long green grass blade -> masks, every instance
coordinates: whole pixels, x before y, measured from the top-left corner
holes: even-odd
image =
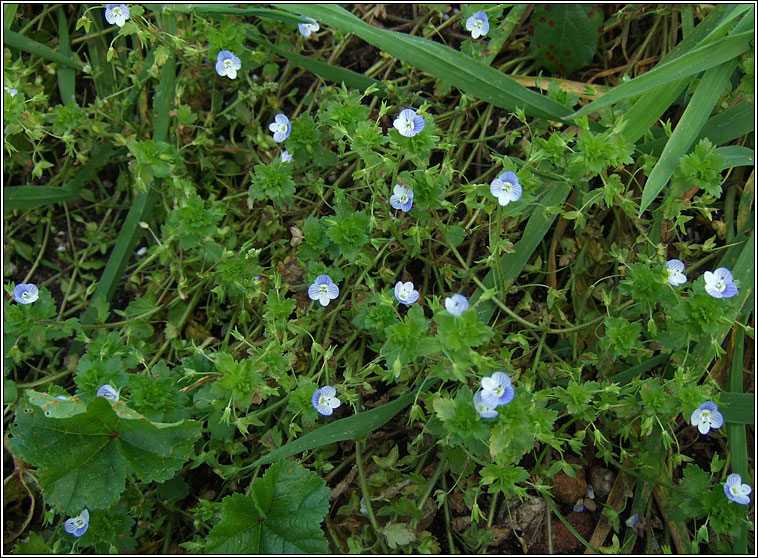
[[[147,5],[148,8],[157,11],[187,13],[193,13],[207,15],[251,15],[268,19],[294,23],[308,21],[301,17],[277,10],[262,8],[240,7],[234,4],[167,4],[163,5]]]
[[[529,115],[558,121],[571,111],[567,107],[547,97],[529,90],[504,74],[462,53],[430,40],[401,33],[380,29],[369,25],[338,5],[273,4],[279,8],[314,18],[322,25],[328,25],[347,33],[353,33],[374,46],[401,60],[453,85],[465,93],[507,110],[523,109]]]
[[[639,95],[664,84],[697,74],[734,59],[750,48],[750,42],[754,37],[754,33],[747,31],[702,46],[691,51],[670,62],[658,65],[650,71],[640,76],[618,86],[567,117],[567,119],[572,119],[595,112],[620,100]]]
[[[755,420],[754,416],[755,406],[754,395],[739,392],[729,391],[721,392],[720,401],[726,405],[721,411],[725,421],[729,423],[740,424],[754,424]],[[737,350],[735,347],[735,359]],[[735,389],[732,385],[729,389]]]
[[[75,104],[75,72],[72,68],[62,67],[57,70],[59,91],[63,105],[68,105]],[[61,54],[68,57],[72,57],[72,52],[69,38],[68,23],[62,7],[58,6],[56,10],[58,18],[58,26],[59,46]]]
[[[742,166],[746,166],[753,167],[755,164],[755,154],[753,149],[741,146],[727,146],[717,148],[716,153],[725,159],[724,169]]]
[[[89,161],[77,174],[74,178],[61,186],[16,186],[3,188],[3,201],[5,210],[31,209],[51,204],[75,200],[79,197],[81,188],[89,182],[100,168],[112,159],[115,155],[124,150],[115,150],[107,143],[100,146],[92,155]]]
[[[308,57],[295,53],[290,52],[270,42],[263,37],[249,30],[247,36],[252,40],[258,43],[263,44],[278,54],[290,60],[319,77],[327,81],[339,84],[343,83],[347,86],[361,91],[365,91],[373,85],[379,88],[375,95],[382,97],[386,94],[382,86],[381,82],[365,75],[327,63],[312,59]]]
[[[662,155],[651,172],[643,191],[640,204],[639,215],[643,213],[664,187],[677,167],[681,158],[687,153],[697,134],[702,128],[721,95],[737,65],[737,60],[733,59],[707,71],[698,86],[666,146]]]
[[[571,186],[564,182],[555,182],[546,186],[546,194],[540,201],[540,205],[536,206],[528,221],[521,239],[514,245],[514,252],[503,255],[500,260],[500,267],[503,271],[506,284],[516,278],[521,272],[531,257],[534,251],[547,233],[556,217],[556,214],[547,215],[542,207],[562,206],[571,191]],[[496,308],[495,303],[490,300],[480,303],[478,312],[480,317],[487,324]],[[489,289],[495,286],[495,273],[492,269],[481,282]],[[478,288],[471,297],[472,304],[481,297],[482,293]]]
[[[414,401],[418,394],[414,391],[374,409],[347,417],[328,424],[268,453],[252,463],[250,467],[268,464],[302,452],[345,440],[355,440],[372,432],[385,424],[398,413]]]
[[[6,28],[3,31],[3,41],[5,46],[11,47],[62,65],[66,67],[78,70],[82,70],[82,64],[78,63],[71,57],[55,51],[46,46],[34,41]]]
[[[752,408],[739,409],[733,400],[723,411],[732,466],[732,471],[741,475],[743,479],[749,478],[749,469],[747,444],[745,427],[741,418],[748,418],[752,421],[755,412],[753,395],[742,393],[743,389],[744,340],[745,334],[743,327],[737,327],[734,336],[735,340],[730,373],[727,386],[732,395],[745,396]],[[747,554],[747,526],[743,525],[733,542],[733,553],[738,554]],[[736,413],[740,413],[738,420],[733,420]]]
[[[118,238],[99,281],[92,300],[111,301],[128,260],[132,257],[134,247],[142,230],[139,226],[139,222],[148,220],[160,197],[156,189],[150,186],[146,192],[141,192],[135,197]],[[176,59],[174,54],[169,55],[162,68],[160,81],[153,100],[154,128],[153,139],[158,142],[167,141],[170,114],[175,96],[176,70]],[[176,35],[176,17],[171,14],[163,14],[162,23],[167,33]],[[97,313],[97,307],[91,303],[82,319],[82,324],[94,324]]]

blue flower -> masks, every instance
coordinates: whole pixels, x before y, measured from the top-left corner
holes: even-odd
[[[328,416],[332,414],[334,409],[339,407],[341,403],[336,396],[336,391],[334,387],[328,385],[315,391],[312,396],[312,405],[321,415]]]
[[[691,424],[697,427],[701,434],[707,434],[711,428],[720,428],[723,424],[723,417],[715,403],[709,401],[700,405],[691,415]]]
[[[288,117],[285,115],[280,113],[275,116],[275,122],[273,122],[269,125],[269,129],[273,134],[274,141],[281,143],[290,135],[291,127]]]
[[[305,37],[308,38],[313,33],[319,31],[319,25],[316,21],[311,18],[305,18],[311,21],[307,23],[298,22],[298,28],[299,32]],[[301,17],[307,17],[301,15]]]
[[[292,159],[292,155],[286,150],[285,149],[281,155],[281,160],[283,163],[287,163],[291,161]]]
[[[640,522],[640,520],[639,515],[635,513],[627,519],[625,523],[628,527],[632,528]]]
[[[419,292],[414,289],[414,285],[411,281],[405,283],[398,281],[395,286],[394,290],[395,298],[401,303],[407,306],[417,301],[419,297]]]
[[[322,306],[327,306],[331,300],[336,299],[339,295],[339,288],[328,275],[322,274],[317,277],[313,284],[309,286],[308,291],[309,297],[313,300],[318,300]]]
[[[425,122],[422,116],[417,115],[415,111],[411,109],[405,109],[400,112],[399,117],[393,121],[393,125],[400,133],[402,135],[406,137],[412,137],[421,132],[425,126]]]
[[[26,284],[22,283],[14,286],[14,298],[18,303],[25,304],[30,304],[37,300],[39,295],[38,288],[33,284]]]
[[[508,203],[516,201],[521,198],[522,192],[522,188],[519,183],[518,176],[510,170],[503,173],[491,182],[490,186],[490,190],[493,196],[497,198],[500,205],[505,207]]]
[[[498,413],[494,406],[493,406],[482,400],[482,391],[478,390],[473,397],[473,402],[475,409],[479,415],[483,418],[492,418],[497,417]]]
[[[585,511],[585,507],[583,503],[583,500],[580,498],[575,504],[573,508],[573,512],[581,513]]]
[[[119,399],[119,395],[117,391],[113,387],[108,384],[105,384],[98,389],[96,393],[96,397],[102,397],[110,401],[117,402]]]
[[[741,475],[734,473],[729,475],[724,486],[724,490],[727,498],[739,504],[746,505],[750,503],[749,495],[752,489],[749,485],[742,483]]]
[[[717,268],[714,272],[706,271],[704,274],[706,292],[713,297],[718,298],[730,298],[735,296],[738,292],[738,287],[734,282],[730,271],[726,268]]]
[[[466,20],[465,28],[470,31],[473,39],[476,39],[487,34],[489,30],[489,24],[487,14],[483,11],[480,10]]]
[[[130,16],[130,12],[129,7],[125,4],[106,4],[105,17],[106,21],[110,24],[115,24],[122,27]]]
[[[393,208],[401,210],[405,212],[409,211],[412,207],[414,194],[413,191],[399,184],[395,184],[393,191],[393,194],[390,198],[390,204]]]
[[[668,274],[668,282],[673,286],[677,286],[682,284],[688,280],[683,273],[685,266],[683,262],[677,259],[672,259],[666,262],[666,267]]]
[[[468,309],[469,305],[468,301],[464,295],[456,294],[451,297],[446,297],[444,302],[446,310],[453,316],[460,316],[464,311]]]
[[[226,76],[233,80],[236,78],[237,72],[241,67],[241,60],[231,52],[227,50],[222,50],[218,53],[215,67],[217,72],[221,76]]]
[[[65,521],[64,526],[65,531],[77,537],[81,537],[87,530],[89,522],[89,511],[85,508],[78,516],[71,518]]]
[[[13,97],[18,93],[17,89],[13,88],[9,88],[7,85],[4,85],[4,90],[7,91],[10,96]]]
[[[497,371],[490,377],[485,377],[481,379],[482,393],[482,400],[487,404],[494,407],[505,405],[511,402],[514,397],[514,390],[511,384],[511,380],[507,374],[501,371]]]

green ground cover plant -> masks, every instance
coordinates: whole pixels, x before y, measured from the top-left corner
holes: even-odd
[[[754,116],[754,5],[669,5],[3,4],[3,256],[4,550],[9,553],[280,554],[359,553],[754,553]]]

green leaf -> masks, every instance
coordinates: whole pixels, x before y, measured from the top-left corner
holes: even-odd
[[[748,49],[754,34],[750,32],[742,32],[696,48],[672,61],[658,65],[648,72],[627,82],[620,84],[566,118],[572,119],[591,114],[622,99],[638,95],[667,83],[686,77],[691,76],[733,60]],[[710,111],[704,116],[707,118]]]
[[[390,522],[383,527],[381,531],[385,538],[389,547],[394,550],[399,546],[404,546],[416,540],[416,536],[413,530],[402,524]]]
[[[343,8],[337,5],[293,4],[273,4],[279,8],[316,19],[322,26],[327,25],[348,33],[353,33],[370,44],[401,60],[451,84],[467,94],[479,98],[500,108],[511,110],[520,107],[529,115],[556,120],[569,113],[570,109],[547,97],[529,90],[501,72],[460,52],[430,40],[378,28],[364,22]]]
[[[413,402],[418,395],[418,390],[399,397],[391,402],[365,412],[332,422],[295,440],[289,442],[283,446],[263,456],[248,467],[254,467],[271,463],[298,453],[333,443],[345,440],[354,440],[366,435],[381,427],[404,408]],[[427,388],[437,382],[428,382]]]
[[[535,7],[531,20],[534,26],[534,31],[530,45],[530,49],[540,64],[553,74],[565,76],[586,66],[592,59],[597,49],[598,39],[598,31],[603,25],[603,13],[596,5],[578,4],[542,4]]]
[[[70,57],[55,51],[46,46],[9,29],[5,28],[3,31],[3,40],[4,46],[15,48],[28,53],[76,70],[82,70],[82,65]]]
[[[294,462],[282,461],[272,465],[262,478],[255,479],[251,486],[252,498],[242,494],[234,494],[223,499],[220,522],[209,532],[206,551],[225,554],[304,554],[327,553],[328,546],[320,526],[328,510],[331,493],[319,475]]]
[[[201,424],[195,421],[186,421],[174,424],[150,423],[120,402],[113,404],[103,398],[97,397],[87,405],[86,411],[67,418],[53,418],[46,416],[43,407],[50,401],[41,394],[27,390],[30,403],[24,402],[18,409],[8,442],[12,452],[38,468],[38,477],[47,503],[56,509],[71,515],[77,514],[85,507],[91,510],[107,508],[116,503],[124,490],[127,474],[134,474],[139,480],[161,482],[173,477],[193,452],[193,444],[201,434]]]

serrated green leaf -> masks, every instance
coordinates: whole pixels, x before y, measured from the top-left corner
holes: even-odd
[[[162,482],[172,477],[192,454],[194,442],[201,434],[201,424],[195,421],[185,421],[173,424],[152,423],[142,418],[130,418],[126,415],[136,414],[124,405],[118,409],[104,398],[97,397],[87,405],[86,411],[67,418],[54,418],[46,416],[42,407],[25,401],[18,409],[8,442],[12,452],[38,468],[39,480],[47,503],[58,510],[71,514],[77,514],[85,507],[91,510],[106,508],[116,503],[124,489],[127,474],[132,473],[141,480]],[[43,395],[28,392],[38,405],[41,401],[36,398]]]
[[[221,520],[209,533],[206,551],[227,554],[304,554],[327,553],[328,546],[320,526],[328,510],[331,493],[319,475],[294,462],[282,461],[272,465],[262,477],[252,482],[252,498],[239,493],[225,497],[222,503]]]
[[[382,533],[385,537],[388,545],[393,550],[399,546],[404,546],[416,540],[416,536],[414,531],[405,525],[397,523],[390,522],[382,528]]]

